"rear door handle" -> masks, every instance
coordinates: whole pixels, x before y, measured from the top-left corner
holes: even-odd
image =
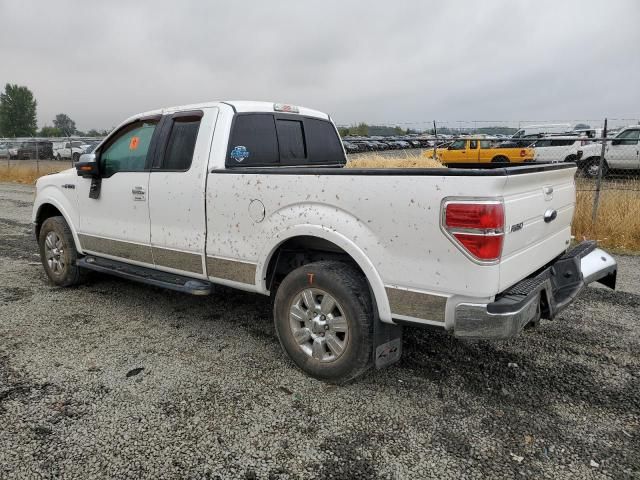
[[[132,194],[137,195],[144,195],[145,193],[145,191],[143,187],[141,186],[136,186],[132,188]]]

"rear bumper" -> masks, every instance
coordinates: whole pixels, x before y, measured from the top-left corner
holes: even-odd
[[[496,297],[494,302],[487,304],[461,303],[455,307],[454,335],[461,338],[482,339],[504,339],[516,336],[529,323],[544,318],[552,319],[563,309],[573,302],[585,285],[596,281],[615,289],[617,269],[616,261],[606,252],[596,247],[595,242],[583,242],[557,259],[543,270],[535,275],[523,280]]]

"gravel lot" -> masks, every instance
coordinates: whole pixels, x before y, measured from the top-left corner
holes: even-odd
[[[353,384],[337,388],[306,377],[283,357],[272,324],[269,298],[223,289],[203,299],[96,275],[78,289],[51,288],[40,265],[30,224],[33,187],[0,184],[0,478],[372,478],[640,478],[640,257],[620,256],[620,289],[589,288],[556,322],[545,321],[518,339],[502,343],[462,343],[439,331],[405,329],[403,362],[387,370],[372,372]]]

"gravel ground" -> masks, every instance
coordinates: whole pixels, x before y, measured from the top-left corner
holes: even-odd
[[[337,388],[307,377],[284,358],[275,335],[268,298],[224,289],[209,298],[192,297],[98,275],[76,289],[55,289],[46,282],[29,225],[33,187],[0,184],[0,478],[269,478],[640,478],[640,257],[620,256],[620,291],[590,288],[556,322],[543,321],[539,329],[527,330],[520,338],[504,343],[462,343],[437,330],[405,329],[403,361],[390,369],[369,373],[354,384]]]

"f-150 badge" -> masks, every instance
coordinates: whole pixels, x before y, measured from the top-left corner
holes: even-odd
[[[241,162],[248,157],[249,157],[250,153],[246,148],[245,146],[235,146],[231,152],[230,154],[231,158],[237,161],[237,162]]]

